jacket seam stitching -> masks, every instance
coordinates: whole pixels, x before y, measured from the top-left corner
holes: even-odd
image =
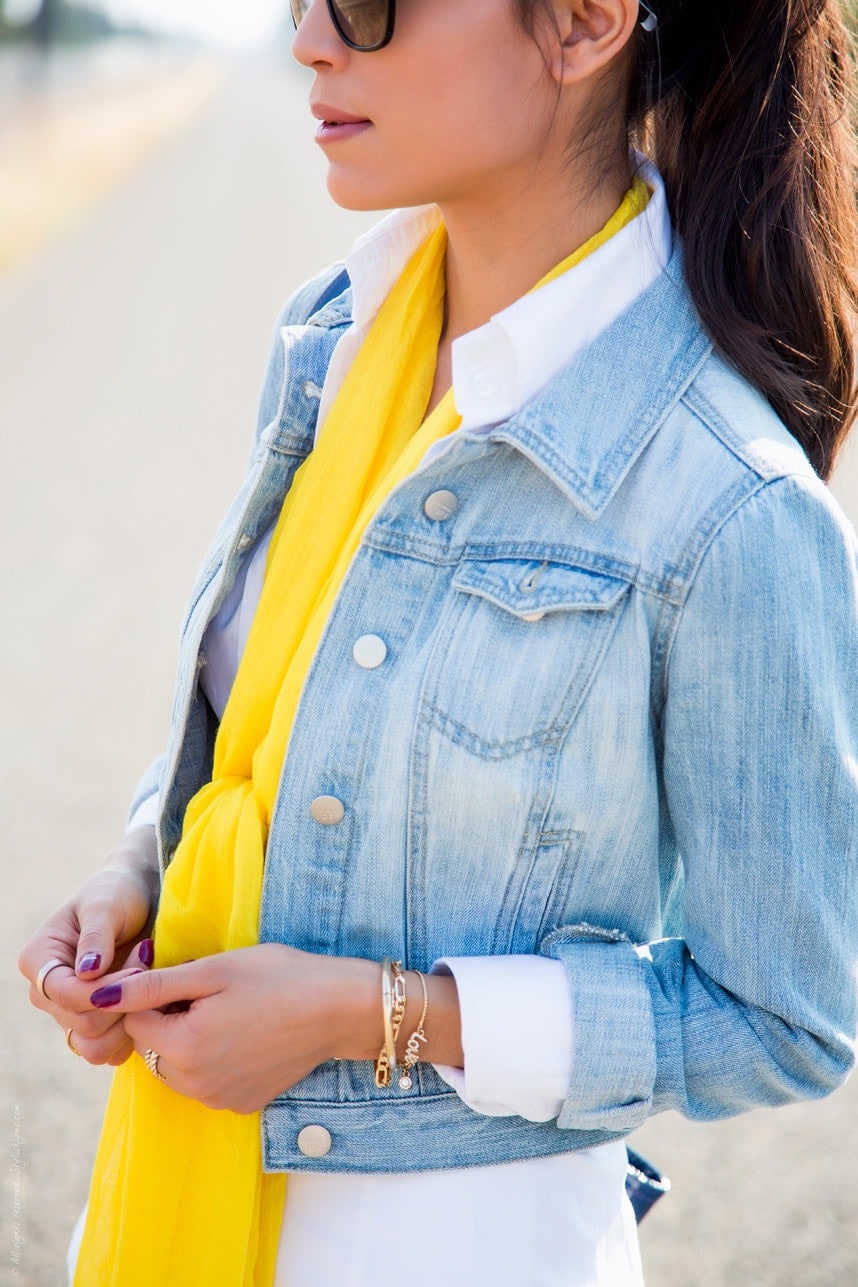
[[[767,475],[756,466],[739,449],[739,444],[725,433],[726,424],[720,411],[701,390],[693,384],[683,394],[681,401],[690,414],[746,469],[762,481],[767,481]]]
[[[760,497],[764,491],[778,484],[802,478],[798,473],[781,473],[772,478],[757,475],[758,485],[750,492],[737,501],[733,508],[724,514],[710,533],[708,540],[702,542],[695,558],[690,561],[691,567],[682,603],[677,605],[672,620],[669,624],[661,653],[662,657],[659,679],[662,695],[666,695],[668,690],[668,672],[674,644],[683,616],[684,609],[705,561],[726,528],[745,508],[752,501]]]

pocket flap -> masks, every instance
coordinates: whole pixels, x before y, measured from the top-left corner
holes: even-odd
[[[629,583],[621,579],[574,566],[549,561],[498,559],[494,560],[467,560],[458,567],[451,582],[455,589],[483,597],[516,616],[531,618],[552,612],[569,611],[607,611],[614,607],[629,588]]]

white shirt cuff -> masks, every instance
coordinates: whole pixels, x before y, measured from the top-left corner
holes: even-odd
[[[160,793],[156,791],[140,803],[129,820],[126,830],[126,834],[134,828],[144,825],[157,826],[160,806]]]
[[[456,982],[461,1014],[465,1070],[435,1065],[438,1073],[473,1111],[490,1116],[518,1115],[533,1122],[557,1118],[570,1086],[573,1055],[573,1026],[571,997],[563,963],[539,956],[496,956],[492,957],[444,958],[434,964],[430,973],[452,975]]]

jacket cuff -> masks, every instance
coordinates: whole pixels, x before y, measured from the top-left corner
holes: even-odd
[[[651,1110],[657,1067],[655,1021],[648,980],[647,947],[637,948],[618,932],[584,925],[558,929],[548,936],[541,945],[541,953],[563,963],[566,971],[576,1038],[570,1082],[557,1125],[566,1129],[626,1133],[643,1124]]]

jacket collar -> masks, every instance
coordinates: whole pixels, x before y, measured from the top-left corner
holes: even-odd
[[[554,481],[586,515],[595,520],[604,509],[638,457],[672,411],[713,349],[696,313],[684,277],[681,245],[677,245],[669,265],[656,282],[613,324],[518,414],[490,430],[488,441],[508,443],[526,455]],[[351,323],[351,293],[349,289],[313,316],[304,332],[310,343],[302,345],[300,379],[321,386],[330,356],[343,327]]]
[[[533,460],[591,518],[599,517],[634,463],[679,401],[712,351],[712,345],[699,320],[684,278],[680,246],[657,281],[609,328],[520,413],[490,432],[490,441],[508,442]]]

